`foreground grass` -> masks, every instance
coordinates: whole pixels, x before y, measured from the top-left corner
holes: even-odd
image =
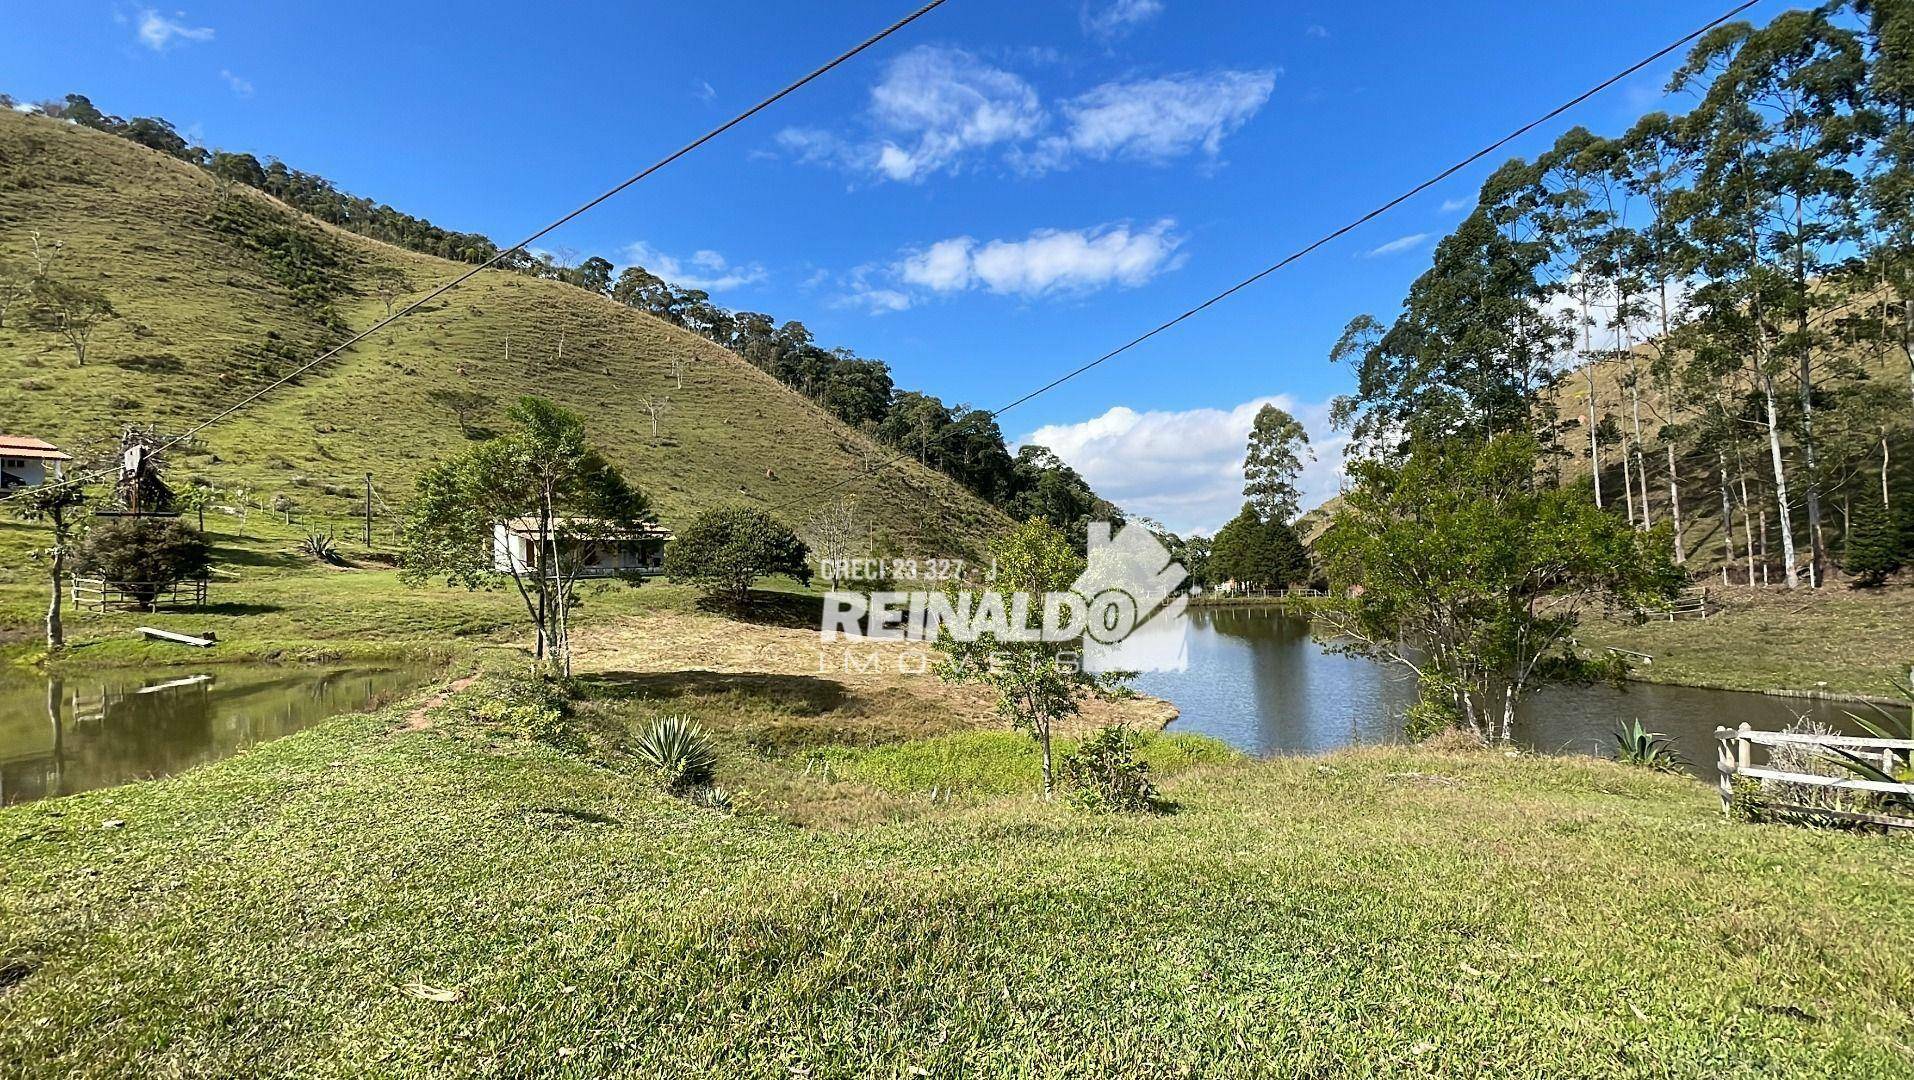
[[[25,1075],[1124,1075],[1885,1076],[1913,1071],[1914,957],[1895,947],[1914,927],[1907,895],[1914,850],[1873,837],[1726,823],[1702,786],[1599,762],[1372,750],[1313,760],[1194,765],[1164,783],[1178,814],[1097,819],[1015,793],[850,828],[789,825],[760,798],[729,817],[670,800],[633,772],[475,725],[453,701],[429,730],[410,730],[411,708],[340,720],[173,779],[0,811],[0,1064]],[[881,784],[964,788],[967,756],[915,751],[908,770],[859,751]]]

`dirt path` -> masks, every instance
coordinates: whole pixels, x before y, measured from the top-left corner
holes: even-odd
[[[412,732],[429,730],[433,725],[429,715],[432,711],[443,705],[455,694],[472,686],[478,679],[478,675],[468,675],[455,680],[444,689],[413,710],[401,723],[398,730]]]

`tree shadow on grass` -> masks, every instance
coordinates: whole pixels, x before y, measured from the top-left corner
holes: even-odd
[[[728,595],[709,595],[699,597],[695,604],[698,610],[757,625],[799,629],[817,629],[821,624],[821,599],[816,596],[791,593],[753,590],[742,601]]]
[[[288,552],[264,552],[248,548],[220,545],[212,547],[212,557],[215,564],[284,568],[301,565],[309,561],[306,556]]]
[[[578,680],[588,697],[611,701],[644,700],[668,707],[684,699],[727,698],[773,712],[809,716],[821,715],[843,707],[849,696],[845,686],[837,681],[811,676],[758,673],[734,673],[703,670],[664,672],[610,672],[581,676]]]
[[[260,615],[280,612],[285,610],[282,605],[264,603],[227,601],[207,604],[199,607],[184,609],[196,614],[227,616],[239,616]]]

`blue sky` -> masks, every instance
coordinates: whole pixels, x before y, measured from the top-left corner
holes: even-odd
[[[568,258],[600,254],[707,287],[722,304],[804,321],[822,341],[890,362],[900,385],[988,408],[1003,404],[1260,268],[1720,13],[1726,1],[1613,0],[1609,3],[1229,3],[1218,0],[953,0],[918,24],[544,242]],[[770,5],[757,0],[567,6],[197,3],[187,8],[0,0],[11,33],[0,37],[0,88],[26,101],[81,91],[110,113],[164,115],[207,146],[270,155],[440,224],[513,241],[901,14],[909,0]],[[1335,441],[1321,426],[1322,407],[1348,380],[1325,356],[1345,321],[1366,310],[1387,317],[1439,238],[1463,213],[1491,161],[1172,332],[1001,418],[1007,436],[1049,442],[1116,501],[1182,530],[1216,528],[1237,509],[1241,441],[1257,402],[1281,399],[1312,424],[1326,460],[1309,477],[1315,495],[1333,492]],[[1515,149],[1532,154],[1572,122],[1612,134],[1655,107],[1672,58]]]

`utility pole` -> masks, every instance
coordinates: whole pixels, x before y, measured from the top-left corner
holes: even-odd
[[[367,547],[371,546],[372,526],[372,500],[373,496],[372,479],[372,474],[368,471],[364,477],[364,523],[363,532],[364,542]]]

